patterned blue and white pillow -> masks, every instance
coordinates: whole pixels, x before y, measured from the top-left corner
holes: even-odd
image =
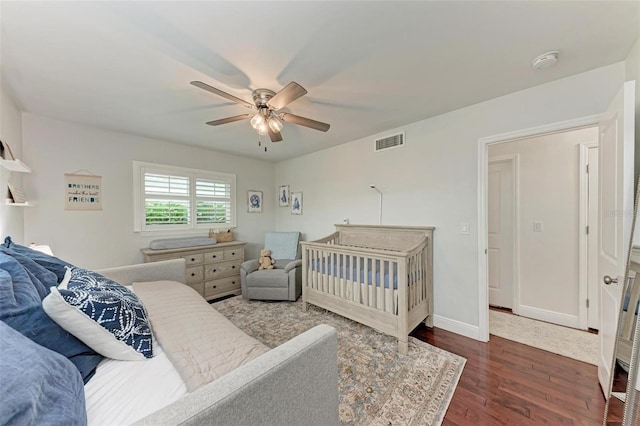
[[[95,272],[73,267],[71,271],[69,283],[50,288],[51,292],[42,302],[46,313],[63,328],[100,354],[110,358],[122,360],[140,360],[153,357],[153,347],[151,327],[143,304],[134,293],[125,287]]]

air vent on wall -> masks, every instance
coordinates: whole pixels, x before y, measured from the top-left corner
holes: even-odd
[[[405,147],[405,133],[404,132],[379,139],[375,140],[375,150],[376,152],[389,149],[401,147]]]

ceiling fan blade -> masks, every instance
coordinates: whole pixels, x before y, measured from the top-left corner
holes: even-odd
[[[206,124],[214,126],[225,124],[233,122],[251,118],[253,114],[244,114],[240,115],[234,116],[212,121],[206,122]]]
[[[279,115],[284,121],[318,130],[325,132],[329,130],[330,126],[329,124],[321,122],[289,113],[283,113]]]
[[[277,93],[268,101],[267,105],[273,109],[278,110],[284,107],[290,103],[303,96],[308,93],[306,89],[305,89],[297,83],[292,81]]]
[[[269,127],[268,132],[269,136],[272,142],[279,142],[283,140],[282,136],[280,132],[273,132]]]
[[[255,105],[244,100],[236,97],[230,94],[208,85],[200,81],[192,81],[191,84],[202,89],[237,103],[244,106],[248,108],[255,109]]]

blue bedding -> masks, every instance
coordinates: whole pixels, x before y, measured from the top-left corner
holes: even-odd
[[[0,376],[2,380],[2,401],[0,405],[0,425],[87,425],[83,381],[79,372],[68,359],[33,342],[0,320]]]
[[[376,287],[381,287],[381,281],[384,283],[384,288],[389,288],[390,274],[390,264],[393,274],[392,285],[394,290],[397,290],[398,283],[397,264],[394,262],[375,260],[375,267],[376,271],[374,280],[373,271],[373,263],[372,259],[360,257],[360,267],[358,272],[358,263],[357,259],[352,266],[352,256],[339,256],[334,254],[330,260],[325,256],[320,263],[313,259],[310,266],[311,270],[320,272],[324,274],[330,273],[331,276],[357,281],[364,284],[366,270],[367,285],[374,283]],[[381,271],[383,265],[384,267],[384,274],[381,280]]]
[[[104,358],[66,331],[53,321],[44,311],[41,305],[43,289],[49,292],[49,287],[57,285],[54,273],[43,283],[37,276],[26,268],[15,258],[0,250],[0,318],[4,323],[41,346],[50,349],[67,357],[80,372],[85,382],[89,380],[95,372],[96,365]]]

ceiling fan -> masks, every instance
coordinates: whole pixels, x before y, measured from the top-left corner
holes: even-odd
[[[238,115],[207,122],[206,124],[214,126],[220,125],[242,120],[249,119],[252,126],[258,132],[260,136],[268,134],[271,141],[276,142],[283,141],[281,133],[283,126],[283,121],[307,127],[325,132],[330,128],[329,124],[285,112],[280,112],[281,109],[297,99],[307,94],[307,90],[297,83],[292,81],[278,92],[263,88],[255,89],[252,94],[253,104],[200,81],[192,81],[190,84],[237,103],[256,112]],[[259,136],[259,146],[261,141]]]

